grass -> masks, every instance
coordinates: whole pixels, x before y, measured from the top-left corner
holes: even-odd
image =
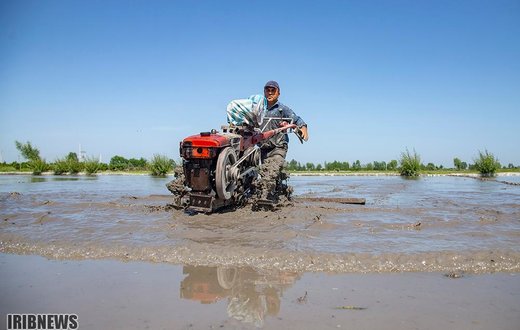
[[[13,166],[9,164],[2,163],[1,165],[0,163],[0,172],[15,172],[20,171],[20,168]]]
[[[67,162],[68,168],[68,172],[71,174],[76,174],[80,172],[83,168],[83,164],[77,160],[72,159],[68,159]]]
[[[150,163],[150,174],[156,176],[165,176],[168,172],[172,170],[173,166],[170,160],[167,156],[156,154],[155,154],[152,159]]]
[[[498,160],[494,155],[485,150],[484,153],[479,150],[479,157],[474,160],[475,164],[475,167],[480,174],[484,177],[495,177],[496,173],[500,168],[500,164]]]
[[[100,169],[100,164],[99,160],[93,157],[87,157],[84,163],[85,173],[86,171],[87,175],[91,175],[97,173]]]
[[[76,174],[80,172],[83,168],[83,164],[78,161],[73,159],[61,158],[55,161],[52,167],[55,175],[60,175],[68,173],[72,174]]]
[[[60,175],[64,174],[68,172],[68,165],[66,160],[64,159],[58,159],[54,162],[53,171],[55,175]]]
[[[49,166],[44,159],[39,159],[39,158],[29,162],[29,166],[32,171],[33,175],[40,175],[44,172],[49,168]]]
[[[414,149],[413,154],[410,153],[408,149],[406,149],[406,152],[402,152],[400,162],[399,172],[401,176],[410,177],[418,177],[420,173],[421,164],[420,157]]]

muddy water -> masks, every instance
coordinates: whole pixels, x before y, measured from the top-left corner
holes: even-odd
[[[247,207],[231,212],[191,215],[167,207],[172,198],[164,185],[172,178],[160,179],[144,176],[57,177],[0,176],[0,252],[43,255],[50,258],[69,259],[94,259],[105,258],[173,263],[192,266],[251,267],[257,270],[355,272],[432,271],[450,272],[457,271],[479,273],[520,271],[520,186],[458,177],[424,177],[417,180],[407,180],[397,177],[292,177],[289,182],[294,188],[294,205],[274,212],[253,212]],[[312,202],[310,197],[357,197],[366,199],[366,205],[352,205],[327,202]],[[499,177],[499,180],[516,181],[516,177]]]
[[[120,262],[109,260],[56,261],[34,256],[24,256],[0,253],[0,315],[11,313],[77,313],[80,329],[257,329],[261,327],[268,329],[386,329],[390,330],[425,329],[517,329],[520,322],[520,282],[517,274],[499,273],[466,276],[455,279],[436,273],[406,273],[348,274],[300,273],[288,271],[268,271],[250,268],[191,266],[180,266],[163,263],[155,264],[144,262]]]

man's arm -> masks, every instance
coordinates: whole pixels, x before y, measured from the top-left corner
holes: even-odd
[[[301,131],[303,140],[306,141],[308,140],[308,130],[307,125],[303,119],[297,115],[296,114],[293,110],[286,106],[284,106],[284,116],[290,118],[292,118],[293,122],[294,123],[298,126]]]

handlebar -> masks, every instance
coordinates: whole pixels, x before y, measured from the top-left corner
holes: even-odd
[[[270,121],[275,120],[281,120],[280,127],[290,126],[292,126],[286,129],[289,130],[295,134],[301,143],[303,144],[304,140],[303,141],[302,133],[298,126],[293,123],[295,119],[291,118],[286,118],[280,117],[282,118],[274,117],[270,117],[272,118],[268,118],[267,122],[265,123],[263,127],[262,132],[264,132],[268,125]]]

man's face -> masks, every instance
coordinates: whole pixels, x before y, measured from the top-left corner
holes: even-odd
[[[279,90],[277,88],[273,87],[265,87],[264,90],[264,95],[266,98],[269,104],[273,104],[277,101],[280,94]]]

